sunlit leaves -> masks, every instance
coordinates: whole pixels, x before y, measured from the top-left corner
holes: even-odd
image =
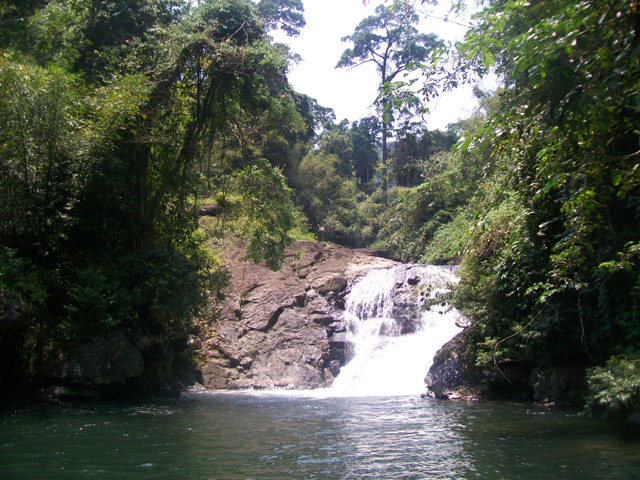
[[[284,262],[284,249],[294,242],[289,233],[295,222],[295,212],[292,197],[292,192],[280,170],[264,159],[257,159],[255,163],[246,167],[238,173],[238,179],[243,209],[246,220],[244,227],[244,233],[248,239],[247,257],[255,263],[265,260],[270,269],[278,270]]]
[[[604,366],[589,369],[587,379],[590,389],[590,394],[588,400],[588,410],[597,412],[601,411],[618,413],[640,408],[640,356],[638,351],[629,351],[622,354],[611,356]]]
[[[82,31],[88,16],[88,1],[67,2],[60,0],[54,0],[49,2],[29,19],[29,26],[34,38],[36,57],[40,59],[42,63],[56,62],[70,66],[77,60],[80,50],[84,47],[85,39]]]
[[[165,332],[182,328],[204,299],[202,295],[210,286],[214,294],[224,283],[224,275],[214,266],[198,232],[194,204],[206,175],[207,194],[223,198],[230,188],[235,193],[251,260],[265,259],[273,269],[281,265],[295,216],[290,190],[275,163],[288,163],[272,152],[272,163],[261,158],[268,145],[284,143],[285,154],[307,131],[285,76],[290,55],[283,46],[271,46],[255,4],[249,0],[212,0],[190,4],[177,0],[117,0],[109,2],[51,0],[23,10],[30,16],[2,38],[8,43],[0,58],[0,249],[13,267],[22,269],[24,288],[12,280],[13,292],[26,295],[24,301],[39,308],[32,314],[58,336],[93,333],[95,328],[157,328]],[[7,288],[3,267],[0,289]],[[28,26],[23,41],[16,41]],[[58,321],[65,329],[53,329]]]
[[[300,34],[300,29],[304,27],[306,23],[303,15],[304,7],[301,0],[260,0],[258,3],[258,10],[268,27],[274,29],[280,29],[290,36],[296,36]]]
[[[60,175],[69,175],[69,182],[76,177],[76,170],[82,147],[78,140],[78,129],[83,125],[78,113],[83,110],[75,88],[75,78],[56,65],[45,68],[32,65],[19,58],[15,59],[5,53],[0,60],[0,141],[0,161],[3,167],[4,188],[17,188],[30,203],[30,195],[43,196],[49,195],[48,189],[55,189],[54,180]],[[4,207],[9,208],[10,203],[5,203]]]
[[[148,79],[142,75],[130,75],[114,79],[110,84],[100,87],[93,91],[91,95],[85,96],[90,128],[86,133],[97,135],[103,141],[121,140],[118,136],[127,129],[136,128],[141,112],[141,107],[146,103],[150,89]]]
[[[638,323],[640,264],[635,246],[640,232],[638,169],[640,138],[638,77],[640,73],[637,14],[631,1],[538,1],[506,0],[493,2],[476,16],[475,22],[460,50],[462,60],[482,74],[491,66],[500,73],[506,87],[501,97],[501,110],[490,121],[484,135],[494,136],[494,155],[509,155],[514,169],[508,187],[525,211],[517,238],[510,239],[505,249],[468,263],[470,275],[461,282],[470,293],[465,300],[476,299],[477,319],[484,324],[475,330],[479,338],[488,337],[488,342],[479,341],[479,356],[490,361],[492,348],[503,338],[500,353],[530,364],[556,365],[565,362],[603,362],[619,346],[637,348],[640,343],[640,327]],[[514,337],[514,327],[529,325]],[[601,385],[603,396],[609,387]],[[608,374],[604,369],[595,376]]]

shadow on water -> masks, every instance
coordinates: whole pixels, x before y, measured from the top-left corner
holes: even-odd
[[[606,423],[580,417],[573,411],[536,409],[517,405],[452,403],[408,397],[331,398],[305,393],[279,392],[191,394],[179,401],[131,406],[100,405],[95,407],[42,407],[6,415],[0,422],[0,479],[110,478],[197,479],[472,479],[561,478],[576,479],[635,479],[640,477],[640,441],[624,437]]]

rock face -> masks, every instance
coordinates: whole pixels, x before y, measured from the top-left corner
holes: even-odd
[[[27,375],[18,349],[28,325],[28,316],[19,300],[7,298],[0,292],[0,357],[15,368],[5,369],[0,378],[0,402],[12,401],[12,397],[32,396],[47,401],[119,399],[152,395],[175,396],[186,386],[200,381],[208,388],[314,388],[330,384],[346,360],[347,343],[343,318],[344,296],[351,280],[370,269],[394,265],[393,261],[377,257],[366,251],[355,251],[342,247],[312,242],[302,242],[287,250],[287,262],[279,272],[243,260],[244,252],[240,247],[228,249],[228,265],[231,281],[225,303],[210,305],[215,311],[216,323],[199,329],[198,337],[188,332],[160,333],[117,331],[79,339],[55,346],[38,361],[37,376],[27,385]]]
[[[479,397],[478,380],[476,374],[465,361],[465,352],[466,344],[464,330],[448,342],[437,352],[433,362],[424,380],[427,387],[427,392],[424,396],[442,399],[475,399]]]
[[[365,251],[354,251],[340,246],[311,242],[299,242],[287,251],[285,264],[280,271],[274,272],[263,265],[256,265],[242,260],[243,252],[239,247],[228,252],[231,281],[224,303],[217,307],[216,320],[204,335],[204,345],[199,355],[203,386],[211,389],[274,388],[316,388],[329,385],[346,360],[346,329],[343,317],[344,299],[349,282],[369,269],[392,266],[395,262],[375,256]]]
[[[414,265],[402,265],[395,270],[395,285],[392,292],[393,300],[393,307],[392,318],[394,318],[399,326],[401,335],[413,333],[418,329],[420,318],[420,302],[418,298],[418,293],[421,289],[415,288],[421,283],[421,279],[419,275],[419,268]]]
[[[53,351],[41,369],[37,383],[36,397],[44,401],[73,400],[91,400],[132,398],[155,395],[176,397],[185,385],[196,381],[198,377],[190,357],[197,350],[201,349],[201,341],[193,335],[179,336],[173,339],[159,338],[146,335],[133,340],[123,332],[115,332],[81,340]]]
[[[10,297],[0,289],[0,363],[3,367],[0,371],[0,403],[17,401],[23,396],[26,379],[26,366],[20,348],[24,341],[25,334],[29,326],[26,309],[19,299]]]
[[[52,365],[48,375],[49,379],[70,382],[84,382],[88,384],[103,385],[114,383],[123,383],[129,378],[140,376],[144,370],[144,362],[140,351],[134,347],[126,336],[119,332],[111,335],[98,337],[67,352],[64,358]]]
[[[582,403],[580,396],[584,390],[584,373],[582,369],[570,366],[551,368],[533,368],[514,362],[501,362],[493,368],[480,369],[474,366],[467,351],[467,331],[462,331],[438,351],[426,377],[427,392],[424,396],[442,399],[532,401],[539,405],[549,406],[554,405],[573,405]]]
[[[480,369],[475,366],[467,351],[467,331],[463,330],[437,352],[432,365],[425,379],[427,390],[425,396],[443,399],[532,401],[532,389],[529,384],[530,370],[514,362],[504,362],[491,369]]]
[[[126,384],[127,380],[141,376],[144,371],[144,361],[140,352],[123,333],[119,332],[93,338],[75,345],[71,345],[57,356],[43,369],[42,373],[46,378],[38,396],[44,400],[93,400],[102,398],[107,390],[113,390],[115,386],[121,387]]]

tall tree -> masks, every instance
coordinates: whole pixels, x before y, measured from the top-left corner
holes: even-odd
[[[377,117],[371,116],[352,123],[351,129],[352,149],[352,153],[351,160],[356,177],[361,184],[369,183],[373,179],[375,174],[375,170],[379,160],[379,138],[381,130],[380,122]]]
[[[376,101],[381,116],[382,132],[382,164],[385,171],[388,157],[388,139],[397,113],[411,106],[419,106],[419,99],[411,90],[412,81],[399,80],[401,74],[411,72],[428,59],[432,52],[443,44],[436,35],[419,33],[416,27],[420,18],[412,6],[404,2],[393,2],[390,6],[381,5],[376,8],[375,14],[364,19],[355,29],[354,33],[341,39],[352,43],[353,47],[344,51],[336,67],[341,68],[351,68],[370,63],[374,64],[379,75],[378,94]],[[385,205],[387,185],[386,172],[383,172],[383,197]]]

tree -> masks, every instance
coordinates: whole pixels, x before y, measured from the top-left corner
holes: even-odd
[[[318,149],[324,153],[330,155],[335,155],[339,161],[337,165],[337,173],[347,179],[351,179],[353,174],[351,159],[353,148],[350,136],[347,128],[348,123],[345,119],[344,121],[327,129],[319,136]]]
[[[351,161],[356,177],[361,184],[367,184],[373,180],[379,160],[379,138],[381,131],[380,122],[376,117],[371,116],[352,123],[351,129],[352,151]]]
[[[398,186],[416,186],[429,179],[429,165],[432,161],[432,157],[439,152],[451,150],[458,137],[452,132],[430,131],[425,129],[421,132],[405,131],[396,141],[393,157],[393,173]]]
[[[301,0],[260,0],[258,4],[258,10],[269,29],[280,29],[290,36],[295,36],[299,35],[300,31],[306,24],[303,14],[304,8]]]
[[[410,4],[402,2],[396,2],[388,6],[381,5],[376,8],[375,14],[364,19],[356,28],[353,34],[343,38],[343,42],[351,42],[354,46],[344,51],[336,67],[340,68],[347,67],[351,68],[368,63],[374,63],[379,74],[378,95],[376,101],[381,115],[382,133],[382,167],[386,169],[388,154],[388,139],[396,114],[410,107],[419,107],[420,101],[410,88],[414,81],[398,80],[401,74],[413,71],[429,58],[432,52],[443,43],[433,34],[420,34],[415,27],[419,20],[419,16]],[[383,172],[383,198],[386,205],[387,178]]]

